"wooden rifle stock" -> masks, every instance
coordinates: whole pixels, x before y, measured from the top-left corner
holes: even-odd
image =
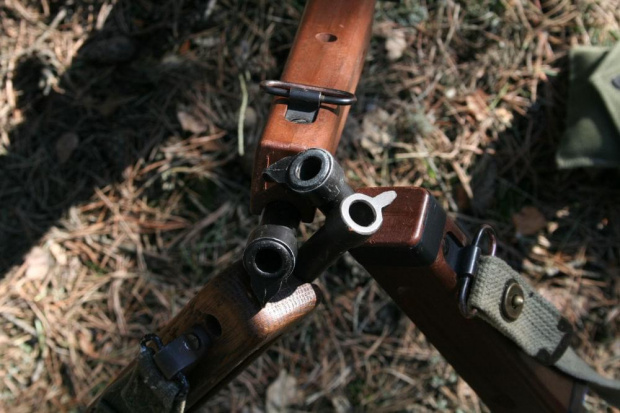
[[[526,355],[498,331],[479,318],[467,319],[459,312],[457,304],[457,276],[447,258],[451,254],[444,244],[446,237],[451,237],[457,247],[467,244],[467,238],[453,221],[449,219],[426,190],[419,188],[367,188],[359,191],[371,196],[386,190],[395,189],[398,195],[395,201],[384,210],[384,223],[380,230],[361,247],[350,252],[365,268],[473,389],[493,412],[569,412],[581,411],[581,400],[585,387],[557,370],[543,365]]]
[[[187,407],[194,406],[230,380],[259,355],[276,339],[314,309],[318,303],[318,290],[310,284],[301,284],[287,296],[278,298],[262,308],[253,295],[248,276],[241,263],[237,262],[208,283],[159,333],[165,345],[194,326],[201,325],[213,336],[218,324],[221,330],[219,337],[213,342],[206,355],[187,375],[190,386]],[[282,81],[341,90],[354,93],[360,77],[371,34],[375,0],[308,0],[285,68],[281,77]],[[265,182],[261,174],[266,167],[284,157],[312,148],[323,148],[335,153],[349,111],[349,107],[323,103],[315,122],[306,125],[286,121],[287,98],[275,98],[255,156],[251,206],[252,212],[259,215],[266,205],[274,201],[285,201],[296,205],[305,221],[312,221],[315,209],[274,185]],[[129,373],[136,363],[132,363],[114,381]]]
[[[275,340],[298,323],[320,303],[320,291],[313,284],[291,283],[263,308],[252,293],[249,278],[241,263],[237,262],[211,280],[159,333],[163,342],[168,343],[177,337],[197,326],[205,330],[213,339],[208,348],[206,356],[200,359],[186,375],[189,383],[189,392],[187,398],[187,409],[196,406],[231,380],[266,349]],[[132,372],[135,362],[124,369],[108,387]]]
[[[353,255],[372,275],[493,411],[519,412],[524,411],[540,412],[579,411],[583,386],[557,371],[542,365],[525,355],[507,338],[480,319],[465,319],[457,308],[457,275],[450,264],[444,242],[448,236],[458,248],[467,244],[467,238],[438,206],[426,190],[420,188],[368,188],[358,191],[371,196],[392,189],[398,194],[394,203],[385,209],[383,227],[361,247],[352,251]],[[195,406],[230,380],[278,337],[301,320],[318,305],[319,291],[311,284],[295,284],[264,307],[254,298],[248,274],[238,262],[212,280],[159,333],[165,344],[199,324],[215,337],[207,353],[186,375],[190,384],[188,407]],[[281,77],[282,81],[354,92],[360,76],[371,33],[375,0],[310,0],[307,5],[285,69]],[[297,207],[304,221],[312,221],[315,209],[276,185],[266,182],[261,175],[264,169],[284,157],[312,148],[322,148],[335,153],[348,113],[348,107],[322,103],[317,119],[313,123],[302,124],[286,121],[287,98],[275,98],[256,154],[252,184],[251,211],[258,214],[272,201],[285,201]],[[121,374],[128,374],[132,364]]]
[[[249,277],[239,261],[209,282],[163,329],[160,334],[163,341],[168,342],[189,330],[196,324],[201,325],[217,337],[209,348],[206,356],[197,363],[187,375],[190,386],[190,391],[187,401],[190,407],[219,389],[233,378],[245,367],[258,356],[275,340],[309,314],[319,303],[320,291],[311,284],[296,284],[290,285],[278,294],[274,299],[263,308],[252,293]]]
[[[310,0],[307,5],[285,68],[281,77],[282,81],[340,90],[354,93],[360,77],[369,43],[375,0]],[[294,197],[277,185],[267,183],[262,176],[263,170],[278,160],[311,148],[323,148],[335,154],[350,107],[323,103],[315,122],[307,124],[299,124],[286,120],[287,98],[275,98],[258,147],[256,151],[252,187],[251,211],[259,215],[267,204],[274,201],[288,201],[298,208],[304,221],[309,222],[313,220],[315,209]]]
[[[299,284],[294,291],[289,290],[262,308],[253,295],[247,273],[239,262],[206,285],[160,333],[164,344],[188,330],[196,323],[209,327],[209,316],[215,317],[221,326],[221,336],[215,340],[206,357],[197,364],[187,376],[190,383],[188,406],[194,405],[201,399],[207,397],[229,381],[285,331],[293,326],[318,305],[318,290],[310,284]],[[375,0],[352,1],[344,0],[310,0],[307,4],[286,65],[281,77],[283,81],[355,92],[361,73],[369,42],[374,11]],[[289,201],[297,206],[306,220],[311,220],[315,209],[300,203],[279,188],[265,182],[261,174],[265,168],[283,157],[316,147],[335,152],[348,114],[348,107],[323,104],[315,122],[308,124],[298,124],[285,120],[287,98],[275,98],[255,156],[254,174],[252,178],[252,211],[258,215],[270,201]]]

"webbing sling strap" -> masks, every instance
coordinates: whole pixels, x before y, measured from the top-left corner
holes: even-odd
[[[572,329],[570,325],[553,305],[534,290],[527,281],[502,260],[494,256],[481,256],[479,263],[479,267],[469,294],[468,305],[470,310],[475,309],[480,317],[513,341],[527,354],[547,365],[552,365],[564,373],[585,383],[610,404],[620,408],[620,381],[608,379],[598,374],[577,355],[569,346]],[[503,311],[506,287],[514,282],[518,283],[523,291],[524,304],[521,314],[515,320],[510,320]]]

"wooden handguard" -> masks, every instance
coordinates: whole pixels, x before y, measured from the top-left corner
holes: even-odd
[[[375,0],[312,0],[307,3],[292,49],[281,77],[282,81],[340,90],[355,93],[369,43]],[[312,221],[315,209],[293,197],[277,186],[266,183],[262,176],[263,170],[273,163],[286,156],[292,155],[310,148],[322,148],[334,153],[338,145],[348,112],[350,107],[322,104],[315,122],[307,124],[298,124],[286,120],[287,98],[274,98],[269,117],[256,152],[252,185],[251,211],[258,215],[269,202],[286,200],[295,205],[300,211],[304,221]]]
[[[580,402],[572,403],[582,395],[583,387],[558,371],[540,364],[520,351],[513,343],[481,319],[465,319],[459,311],[457,304],[457,275],[446,259],[444,244],[446,236],[450,236],[461,247],[467,243],[467,238],[452,220],[448,218],[428,192],[421,188],[369,188],[358,191],[371,196],[390,189],[397,191],[397,199],[384,210],[384,222],[380,230],[361,247],[350,252],[359,261],[481,398],[493,412],[558,412],[579,411]]]
[[[165,344],[197,325],[201,325],[213,336],[221,328],[221,334],[213,342],[207,353],[187,375],[190,386],[188,406],[193,406],[225,384],[284,332],[313,310],[318,305],[318,290],[310,284],[301,284],[286,296],[274,299],[262,309],[251,291],[249,277],[240,263],[236,263],[207,284],[159,333]],[[309,0],[307,4],[285,68],[281,77],[282,81],[340,90],[354,93],[364,64],[364,57],[368,48],[374,11],[375,0]],[[251,211],[259,215],[266,205],[274,201],[286,201],[296,206],[305,221],[311,221],[315,212],[315,208],[276,186],[265,182],[262,176],[263,169],[282,158],[311,148],[323,148],[335,153],[350,107],[322,103],[314,123],[302,124],[286,121],[287,98],[278,97],[274,99],[263,134],[256,152],[252,186]],[[117,379],[131,371],[132,364]]]
[[[213,317],[217,320],[222,334],[214,340],[205,357],[200,360],[187,376],[190,384],[190,392],[188,398],[189,407],[229,382],[242,369],[259,355],[267,346],[311,312],[318,305],[320,294],[318,288],[311,284],[298,284],[290,286],[282,291],[264,307],[259,304],[251,290],[249,278],[241,263],[237,262],[212,280],[162,329],[160,335],[165,344],[197,324],[213,331]]]
[[[196,326],[202,327],[213,339],[206,353],[188,373],[189,391],[186,407],[190,408],[208,397],[235,377],[238,373],[258,356],[275,340],[309,314],[319,303],[320,291],[314,285],[297,283],[284,289],[264,307],[259,304],[251,291],[249,278],[241,263],[237,262],[211,280],[159,333],[164,345]],[[120,380],[123,375],[130,374],[135,363],[131,363],[115,380]]]

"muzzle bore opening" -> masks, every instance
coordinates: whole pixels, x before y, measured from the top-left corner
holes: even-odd
[[[282,268],[283,264],[283,260],[281,256],[280,252],[275,249],[271,248],[264,247],[259,249],[256,253],[254,261],[257,268],[259,271],[269,274],[275,274],[279,272]]]
[[[297,175],[300,180],[304,181],[308,181],[314,179],[321,171],[322,166],[322,161],[319,157],[311,156],[302,161],[297,171]]]
[[[352,220],[358,225],[363,227],[367,227],[374,223],[377,217],[376,213],[374,208],[366,202],[362,200],[356,200],[350,205],[349,210],[349,214]]]

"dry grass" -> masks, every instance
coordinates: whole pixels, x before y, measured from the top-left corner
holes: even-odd
[[[248,153],[260,133],[269,101],[257,88],[258,81],[279,76],[302,9],[300,2],[168,1],[54,1],[6,0],[0,7],[0,245],[0,312],[3,326],[0,335],[0,411],[79,411],[134,354],[139,337],[163,324],[219,269],[238,258],[248,233],[258,220],[248,213],[249,157],[236,157],[240,78],[246,79],[249,101],[244,132]],[[517,267],[577,325],[575,346],[600,372],[620,376],[619,304],[620,232],[618,171],[557,171],[552,158],[562,130],[566,91],[566,55],[571,44],[610,44],[620,39],[619,0],[411,1],[379,4],[371,48],[354,110],[338,153],[354,185],[422,185],[428,187],[467,229],[489,221],[500,231],[501,255]],[[486,411],[479,399],[358,265],[346,257],[320,279],[327,302],[297,330],[283,338],[208,404],[212,411],[271,410],[270,383],[288,383],[297,411]],[[545,220],[533,235],[518,234],[515,228],[534,218],[512,218],[525,206],[533,206]],[[593,412],[606,409],[598,397],[587,398]]]

